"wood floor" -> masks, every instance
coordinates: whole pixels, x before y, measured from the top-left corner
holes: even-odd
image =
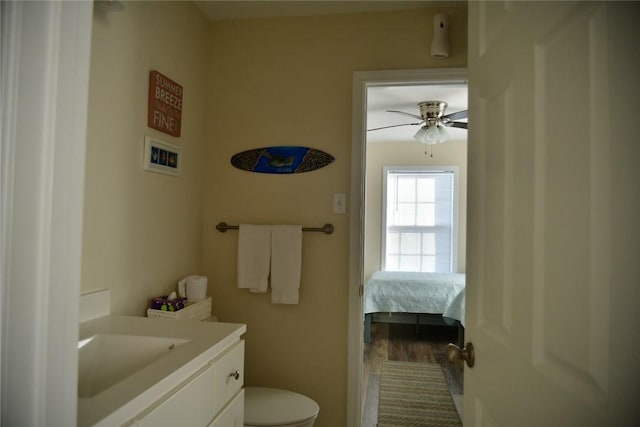
[[[406,361],[428,363],[437,363],[441,365],[458,411],[462,419],[463,369],[462,362],[454,364],[449,363],[447,359],[446,347],[449,342],[456,342],[457,332],[455,328],[440,326],[422,326],[416,331],[416,325],[377,323],[373,323],[371,329],[372,343],[365,344],[363,372],[364,380],[364,410],[362,427],[375,427],[377,422],[377,414],[380,376],[380,369],[383,360]]]

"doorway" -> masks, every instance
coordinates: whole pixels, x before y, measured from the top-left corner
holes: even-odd
[[[363,360],[365,348],[363,338],[364,334],[363,285],[372,272],[380,268],[380,240],[381,228],[379,220],[381,210],[379,201],[376,209],[371,207],[372,197],[367,193],[369,180],[380,183],[380,163],[374,166],[368,156],[374,152],[385,151],[384,146],[393,147],[391,151],[398,154],[402,145],[415,165],[453,163],[452,147],[457,143],[452,141],[450,145],[426,146],[416,143],[411,138],[419,126],[408,126],[392,130],[403,130],[403,132],[385,132],[368,139],[366,129],[371,127],[371,114],[367,114],[370,108],[382,107],[383,114],[387,108],[417,114],[417,103],[421,101],[444,98],[443,89],[464,86],[466,90],[466,69],[443,69],[439,70],[408,70],[373,72],[358,72],[354,74],[354,87],[351,195],[351,229],[350,278],[351,284],[349,316],[349,378],[348,413],[349,425],[364,425],[364,401],[369,383],[365,386],[363,381],[369,378],[370,371],[365,372]],[[466,232],[464,227],[456,229],[455,245],[459,248],[453,264],[453,271],[464,271],[464,239]],[[384,117],[388,125],[412,122],[411,117]],[[458,219],[461,224],[466,224],[466,194],[458,210]],[[466,139],[459,144],[465,145],[463,161],[457,160],[463,167],[460,182],[466,183]],[[389,154],[379,154],[387,162],[391,161]],[[368,150],[367,143],[376,144],[376,149]],[[380,326],[381,331],[389,332],[389,326]],[[392,326],[393,331],[403,326]],[[394,163],[401,160],[392,159]]]

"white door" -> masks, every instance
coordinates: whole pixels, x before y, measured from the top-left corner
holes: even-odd
[[[76,426],[78,355],[77,349],[80,289],[87,110],[93,2],[84,1],[12,2],[0,1],[0,268],[1,366],[1,395],[0,424],[11,426]]]
[[[467,278],[467,339],[475,345],[476,366],[465,370],[464,424],[468,426],[614,426],[639,425],[640,370],[638,366],[640,311],[640,119],[640,56],[637,44],[640,39],[640,8],[638,3],[554,2],[469,2],[469,79],[470,97]]]

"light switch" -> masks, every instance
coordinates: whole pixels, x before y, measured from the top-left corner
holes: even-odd
[[[345,214],[346,212],[346,197],[345,193],[334,193],[333,196],[333,213],[336,214]]]

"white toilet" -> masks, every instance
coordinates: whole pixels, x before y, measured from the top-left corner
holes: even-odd
[[[244,387],[244,397],[245,401],[244,422],[244,427],[312,427],[319,412],[319,406],[315,401],[304,395],[290,391],[263,387]],[[217,322],[217,316],[211,316],[204,319],[204,321]]]
[[[304,395],[290,391],[271,388],[259,387],[245,387],[245,403],[244,426],[249,427],[267,426],[272,427],[312,427],[319,412],[319,406],[315,401]]]

